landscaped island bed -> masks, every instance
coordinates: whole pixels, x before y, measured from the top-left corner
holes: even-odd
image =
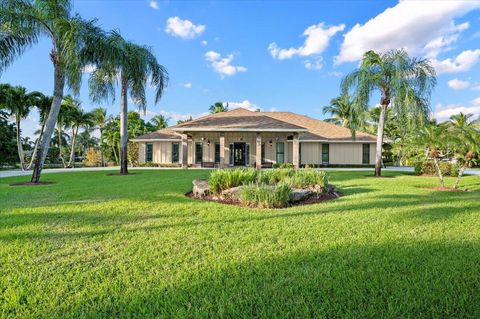
[[[8,185],[29,179],[25,177],[0,179],[0,317],[12,318],[171,317],[226,317],[235,318],[258,317],[376,317],[478,317],[480,309],[480,200],[480,177],[468,176],[460,184],[470,192],[436,192],[428,189],[438,185],[438,178],[388,173],[396,178],[367,178],[372,172],[329,172],[329,180],[345,196],[323,203],[278,209],[254,209],[191,199],[183,195],[191,189],[193,179],[206,179],[210,172],[206,170],[140,170],[129,176],[107,176],[107,172],[96,172],[45,174],[42,178],[55,183],[36,187]],[[445,183],[450,187],[455,179],[448,177]]]

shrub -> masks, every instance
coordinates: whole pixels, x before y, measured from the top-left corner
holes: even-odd
[[[101,162],[101,155],[99,151],[93,148],[90,148],[86,151],[84,163],[86,167],[92,167],[99,166],[99,165]]]
[[[285,183],[281,183],[276,186],[272,186],[263,184],[250,184],[242,188],[240,196],[240,200],[243,204],[254,207],[263,208],[277,208],[286,207],[288,204],[291,192],[290,186]]]
[[[269,185],[273,185],[285,180],[286,179],[294,174],[296,172],[292,169],[286,168],[277,168],[270,170],[260,171],[257,176],[257,182],[264,183]]]
[[[320,192],[321,191],[325,191],[328,184],[328,177],[325,171],[320,171],[312,169],[304,169],[296,171],[292,175],[286,178],[285,181],[291,188],[300,188],[304,189],[309,188],[316,191]]]
[[[150,162],[146,162],[139,165],[141,167],[158,167],[158,164],[156,163]]]
[[[234,169],[224,169],[216,170],[212,171],[208,179],[208,183],[211,191],[214,193],[219,193],[224,190],[246,184],[251,183],[255,181],[257,176],[257,170],[250,168],[238,168]]]
[[[433,161],[429,160],[427,161],[417,161],[415,164],[415,175],[437,175],[437,170]],[[439,167],[441,172],[443,176],[458,176],[458,165],[454,164],[450,162],[439,162]]]
[[[293,164],[291,163],[275,163],[271,166],[274,168],[286,168],[293,169]]]
[[[128,143],[127,158],[130,166],[138,166],[139,153],[139,149],[137,143],[129,141]]]

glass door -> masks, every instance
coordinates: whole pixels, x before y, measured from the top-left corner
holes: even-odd
[[[246,164],[246,143],[234,143],[234,166],[245,166]]]

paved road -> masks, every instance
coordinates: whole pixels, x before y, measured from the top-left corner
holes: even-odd
[[[54,173],[75,172],[98,171],[118,171],[120,167],[93,167],[89,168],[81,168],[67,169],[63,168],[53,169],[44,169],[42,173]],[[4,171],[0,171],[0,178],[5,177],[30,175],[32,171],[10,170],[6,170]],[[331,171],[371,171],[373,168],[324,168],[324,170]],[[413,167],[388,167],[383,170],[386,171],[394,171],[409,172],[413,172]],[[174,169],[180,169],[178,168],[162,168],[140,167],[134,168],[129,168],[129,170],[151,170]],[[466,170],[465,174],[472,175],[476,175],[480,176],[480,169],[470,169]]]

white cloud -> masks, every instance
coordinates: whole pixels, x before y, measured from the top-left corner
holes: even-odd
[[[203,33],[207,27],[204,25],[197,25],[193,24],[190,20],[183,20],[177,16],[168,18],[167,23],[165,30],[167,34],[185,39],[192,39]]]
[[[255,104],[254,104],[247,100],[245,100],[241,102],[228,102],[228,106],[229,110],[237,109],[238,108],[243,108],[251,111],[255,111],[262,110],[262,108]]]
[[[454,90],[463,90],[469,87],[470,86],[470,82],[468,81],[461,80],[457,78],[450,80],[447,82],[448,86]]]
[[[335,59],[335,63],[352,62],[360,60],[364,52],[371,50],[383,52],[393,49],[404,48],[410,53],[422,53],[429,57],[434,57],[441,51],[446,49],[456,41],[460,33],[468,27],[468,23],[454,25],[453,18],[459,17],[472,10],[480,7],[480,1],[473,0],[461,1],[425,1],[401,1],[395,6],[384,11],[364,24],[357,24],[345,34],[339,55]]]
[[[446,73],[466,72],[480,60],[480,48],[475,50],[467,50],[462,52],[456,57],[454,59],[450,58],[441,61],[436,59],[431,59],[432,63],[436,70],[437,74]]]
[[[192,83],[185,83],[183,86],[188,89],[192,88]]]
[[[208,51],[205,55],[205,60],[210,62],[211,66],[214,70],[216,72],[220,75],[222,79],[227,76],[231,76],[241,72],[246,72],[248,68],[241,66],[236,66],[231,64],[234,58],[233,54],[230,54],[223,58],[220,53],[213,51]]]
[[[434,113],[434,117],[440,122],[446,121],[453,115],[457,114],[461,112],[467,114],[474,114],[474,118],[480,118],[480,98],[475,98],[477,99],[472,100],[468,106],[466,106],[459,104],[454,104],[446,105],[438,104]]]
[[[329,72],[328,75],[330,76],[339,77],[343,76],[343,73],[342,72],[334,71],[333,72]]]
[[[203,41],[202,39],[201,44],[205,46],[208,44],[208,41],[204,40]]]
[[[321,70],[323,66],[323,61],[322,57],[315,57],[315,58],[303,61],[305,68],[309,70]]]
[[[342,24],[335,26],[326,26],[323,22],[316,25],[309,26],[302,34],[306,38],[303,45],[297,48],[293,47],[286,49],[279,48],[275,41],[268,46],[268,50],[271,56],[280,60],[289,59],[295,56],[307,56],[318,55],[324,52],[326,48],[327,48],[331,38],[337,33],[344,30],[345,26],[346,25]]]
[[[159,9],[159,6],[157,1],[155,0],[150,0],[149,3],[149,5],[152,9],[157,10]]]
[[[480,84],[477,84],[471,87],[473,88],[470,89],[477,91],[479,91],[480,89]]]

